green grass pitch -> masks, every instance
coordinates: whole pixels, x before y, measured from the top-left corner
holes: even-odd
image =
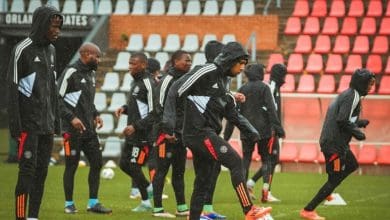
[[[63,165],[50,167],[46,184],[43,202],[41,206],[40,219],[45,220],[70,220],[89,219],[93,220],[104,219],[122,219],[126,220],[133,219],[138,220],[159,219],[151,216],[151,213],[134,213],[130,210],[138,205],[139,201],[128,199],[130,180],[119,168],[115,168],[115,176],[113,180],[101,180],[99,199],[104,205],[113,209],[113,215],[108,216],[86,213],[86,207],[88,196],[88,188],[87,183],[88,167],[79,168],[76,175],[74,197],[75,204],[79,210],[79,214],[69,215],[63,213],[64,201],[64,196],[62,184]],[[336,190],[347,202],[347,206],[328,206],[320,205],[316,210],[322,215],[331,220],[352,220],[356,219],[379,220],[390,220],[390,176],[366,176],[352,175],[343,182]],[[273,207],[273,218],[279,220],[290,220],[299,219],[299,211],[313,196],[326,180],[326,174],[290,173],[276,173],[272,189],[272,193],[283,201],[279,203],[266,204]],[[231,220],[244,219],[241,209],[231,184],[229,172],[221,172],[214,198],[214,206],[215,210],[228,216]],[[8,164],[0,163],[0,170],[1,177],[0,184],[0,219],[14,219],[14,190],[18,170],[16,164]],[[164,192],[169,195],[169,199],[163,201],[165,210],[174,213],[176,208],[172,186],[167,182]],[[186,199],[188,204],[191,195],[194,173],[192,168],[187,168],[186,173]],[[260,183],[256,184],[258,194]],[[254,204],[260,205],[258,199]]]

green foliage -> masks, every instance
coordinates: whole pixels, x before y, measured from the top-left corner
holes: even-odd
[[[58,166],[50,167],[45,189],[45,194],[41,208],[40,219],[54,219],[58,220],[65,219],[89,219],[93,220],[106,219],[119,219],[156,220],[150,213],[134,213],[130,210],[138,205],[139,201],[129,199],[130,178],[117,168],[115,169],[115,176],[113,180],[101,180],[99,199],[104,205],[113,209],[113,215],[109,217],[95,214],[90,214],[85,211],[88,199],[88,167],[78,169],[75,180],[74,201],[80,213],[73,215],[67,215],[63,213],[64,201],[64,196],[62,183],[63,165]],[[390,219],[390,193],[389,188],[390,176],[364,176],[352,175],[344,181],[336,191],[341,194],[348,204],[347,206],[319,206],[317,211],[328,219],[371,219]],[[272,193],[283,201],[279,203],[267,204],[273,207],[272,217],[279,220],[292,220],[299,219],[298,211],[305,206],[326,180],[326,175],[301,173],[279,173],[275,175]],[[232,220],[243,219],[241,208],[231,185],[229,172],[222,172],[218,181],[215,197],[214,210],[226,215]],[[14,207],[14,189],[17,177],[17,164],[10,165],[1,163],[0,168],[1,177],[0,184],[0,219],[13,219]],[[164,192],[169,195],[169,200],[163,200],[165,210],[174,213],[176,208],[173,191],[171,184],[166,184]],[[194,176],[193,169],[189,167],[186,171],[186,200],[189,204]],[[260,181],[256,186],[256,194],[260,194]],[[258,200],[254,203],[260,205]]]

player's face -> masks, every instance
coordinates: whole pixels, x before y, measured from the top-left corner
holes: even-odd
[[[374,85],[375,84],[375,80],[373,77],[368,84],[367,91],[367,93],[370,92],[370,91]]]
[[[131,57],[129,61],[129,71],[132,76],[135,76],[136,74],[144,71],[146,67],[146,62],[142,61],[140,58],[136,57]]]
[[[93,70],[97,70],[97,67],[100,62],[100,54],[101,54],[99,50],[92,50],[94,51],[89,51],[87,55],[88,59],[87,57],[88,62],[87,60],[87,65],[91,67]]]
[[[53,42],[57,40],[59,36],[61,27],[62,20],[60,16],[55,16],[51,18],[49,28],[46,35],[47,39],[51,42]]]
[[[241,73],[242,72],[243,72],[247,63],[247,60],[243,59],[244,60],[241,60],[235,64],[234,64],[230,70],[230,75],[228,76],[235,77]]]
[[[182,54],[180,58],[175,60],[175,68],[180,71],[184,72],[188,72],[190,70],[192,63],[191,57],[190,54]]]

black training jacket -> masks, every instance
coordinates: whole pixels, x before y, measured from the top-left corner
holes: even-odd
[[[61,16],[59,11],[51,7],[41,7],[34,12],[31,32],[29,36],[17,44],[12,51],[7,74],[8,86],[8,93],[9,97],[8,102],[9,124],[11,136],[15,138],[19,137],[20,133],[24,131],[35,134],[60,134],[60,127],[57,90],[56,84],[57,74],[55,70],[56,66],[56,57],[55,48],[46,37],[50,23],[50,19],[53,15],[57,15]]]
[[[151,138],[152,138],[153,114],[152,116],[153,108],[153,80],[147,72],[138,73],[137,75],[132,77],[134,78],[128,97],[128,101],[126,105],[122,106],[125,110],[124,113],[128,115],[127,125],[133,125],[136,131],[130,136],[126,136],[127,141],[135,144],[144,143],[148,143],[152,142]]]
[[[60,107],[61,105],[61,116],[63,121],[62,126],[64,132],[78,133],[79,131],[71,125],[71,121],[76,117],[80,119],[86,128],[87,131],[91,133],[96,133],[94,120],[99,114],[96,109],[94,104],[95,90],[95,78],[96,74],[95,71],[85,64],[79,60],[64,70],[64,71],[59,81],[59,94],[61,98]]]

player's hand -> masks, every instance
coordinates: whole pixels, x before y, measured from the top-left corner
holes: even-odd
[[[365,127],[369,124],[369,120],[365,119],[360,119],[362,120],[358,120],[356,123],[359,128],[367,128]]]
[[[95,120],[94,121],[96,128],[99,129],[103,127],[103,121],[101,117],[100,116],[96,116]]]
[[[176,135],[173,135],[165,134],[165,138],[168,143],[175,143],[177,140],[178,139],[174,136]]]
[[[135,129],[133,125],[128,125],[128,127],[127,125],[123,131],[123,134],[126,136],[131,136],[135,131]]]
[[[124,108],[122,107],[120,108],[119,108],[115,111],[115,115],[118,119],[123,112],[124,112]]]
[[[71,122],[72,126],[76,129],[81,133],[83,133],[86,129],[84,125],[79,118],[75,117]]]
[[[240,103],[244,103],[246,100],[246,98],[244,94],[242,93],[237,92],[237,93],[234,94],[235,101]]]

